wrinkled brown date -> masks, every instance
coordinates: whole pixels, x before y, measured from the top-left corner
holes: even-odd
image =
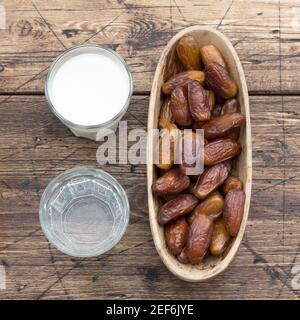
[[[180,87],[176,87],[172,92],[171,94],[170,103],[172,114],[177,124],[181,126],[190,126],[192,123],[192,119],[189,108],[187,98],[184,91],[185,90]]]
[[[244,213],[245,195],[244,191],[236,189],[231,189],[226,195],[225,200],[223,216],[226,226],[227,229],[230,235],[234,237],[238,234],[243,217]]]
[[[172,169],[157,179],[152,185],[152,189],[153,193],[159,196],[163,196],[175,194],[179,193],[189,187],[190,182],[189,178],[181,173],[179,169]]]
[[[224,205],[224,199],[220,193],[219,192],[215,192],[209,196],[194,209],[192,213],[188,218],[188,222],[190,225],[199,214],[203,214],[208,216],[212,218],[212,219],[216,219],[217,218],[222,214]]]
[[[242,183],[240,179],[234,176],[229,176],[225,181],[222,187],[222,190],[223,194],[227,194],[231,189],[238,189],[242,190]]]
[[[221,115],[233,113],[239,112],[240,110],[239,101],[238,103],[237,99],[233,98],[234,99],[230,99],[225,102],[222,108],[220,116]]]
[[[211,115],[211,114],[208,97],[208,92],[202,86],[198,81],[191,81],[188,85],[188,96],[189,106],[192,117],[194,121],[206,121],[210,119]]]
[[[166,94],[171,94],[172,91],[178,86],[185,88],[187,87],[188,83],[194,80],[200,82],[198,83],[203,84],[205,79],[205,73],[201,71],[194,70],[190,71],[187,71],[179,73],[170,78],[168,81],[163,84],[162,89],[163,93]]]
[[[227,71],[224,67],[217,63],[211,63],[206,67],[206,71],[205,73],[206,77],[206,81],[209,87],[210,88],[218,95],[225,99],[233,98],[237,95],[238,89],[237,85],[233,79],[230,76]]]
[[[242,114],[238,113],[232,113],[228,114],[225,114],[222,116],[213,119],[209,121],[205,124],[203,125],[202,129],[204,129],[204,137],[209,140],[226,136],[234,130],[241,127],[245,122],[245,118]]]
[[[227,247],[230,241],[230,236],[226,228],[226,225],[224,219],[220,218],[216,220],[215,219],[213,229],[213,233],[210,246],[210,253],[215,256],[220,256],[223,254]]]
[[[166,225],[164,230],[166,242],[168,248],[173,255],[177,255],[181,253],[186,244],[187,240],[188,232],[189,228],[187,223],[184,217],[182,217],[169,224]]]
[[[166,128],[169,124],[174,123],[174,117],[173,117],[170,105],[170,100],[165,100],[161,108],[159,120],[159,128],[161,129]]]
[[[199,215],[193,222],[190,226],[188,236],[186,249],[186,253],[189,261],[193,264],[197,264],[202,261],[209,247],[213,231],[213,222],[208,216],[204,215]]]
[[[214,62],[219,64],[225,68],[226,68],[226,64],[221,53],[220,52],[214,45],[208,44],[206,45],[205,45],[200,48],[200,52],[203,63],[206,68],[210,63]]]
[[[198,203],[198,199],[193,195],[191,194],[182,194],[177,196],[176,198],[171,200],[166,203],[159,209],[158,216],[158,220],[159,224],[165,224],[171,221],[189,213],[195,208]]]
[[[202,199],[206,198],[209,194],[216,190],[226,179],[227,178],[229,173],[228,168],[224,163],[220,163],[220,164],[215,165],[206,169],[205,170],[199,177],[193,189],[193,193],[197,198]]]
[[[241,152],[241,147],[239,143],[229,138],[226,138],[222,139],[218,139],[211,142],[204,146],[204,164],[207,166],[211,166],[215,164],[219,163],[236,156]]]
[[[238,101],[234,98],[226,101],[222,108],[221,113],[221,115],[233,113],[241,111],[240,110],[240,106]],[[227,137],[232,139],[234,140],[238,140],[240,132],[240,128],[236,128],[230,133],[229,133]]]
[[[186,70],[200,70],[201,64],[201,57],[199,53],[199,48],[196,43],[194,37],[191,35],[186,35],[179,40],[176,49],[178,58]]]

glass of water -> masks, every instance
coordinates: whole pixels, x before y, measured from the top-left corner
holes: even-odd
[[[86,168],[78,167],[65,171],[51,181],[45,190],[41,199],[39,214],[41,226],[48,240],[59,250],[69,255],[79,257],[90,257],[99,255],[109,250],[117,244],[124,234],[128,225],[130,212],[128,199],[124,190],[117,180],[107,173],[100,169]]]

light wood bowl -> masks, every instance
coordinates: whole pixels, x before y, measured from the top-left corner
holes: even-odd
[[[241,111],[246,117],[246,125],[242,128],[239,140],[242,146],[242,152],[236,162],[236,175],[242,180],[246,197],[243,220],[238,234],[232,242],[230,247],[222,258],[209,257],[205,258],[204,262],[198,265],[184,264],[179,263],[175,257],[168,252],[165,242],[163,227],[158,224],[157,219],[157,214],[160,204],[159,200],[152,193],[151,186],[156,177],[156,170],[153,164],[152,158],[153,150],[153,142],[150,136],[148,140],[147,153],[148,198],[149,214],[150,224],[154,242],[158,253],[167,268],[176,276],[186,281],[197,282],[207,280],[217,275],[226,269],[234,257],[238,249],[243,237],[247,221],[249,209],[251,193],[252,173],[252,158],[251,135],[250,117],[248,93],[243,69],[236,52],[229,40],[221,33],[214,29],[200,26],[195,26],[184,29],[174,36],[169,42],[162,53],[156,69],[152,87],[148,118],[148,133],[152,129],[157,128],[161,104],[164,98],[161,92],[162,84],[173,75],[178,72],[182,71],[177,59],[175,48],[178,40],[183,36],[187,34],[192,34],[199,46],[210,43],[216,46],[222,53],[227,63],[230,74],[238,84],[239,90],[238,99],[241,106]]]

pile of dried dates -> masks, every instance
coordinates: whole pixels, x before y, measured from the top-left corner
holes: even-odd
[[[241,180],[232,174],[232,169],[234,165],[233,159],[241,153],[241,146],[238,141],[240,129],[245,123],[245,118],[240,112],[240,107],[236,97],[239,88],[228,72],[226,63],[220,51],[213,44],[207,44],[199,48],[191,34],[180,39],[176,48],[178,61],[186,71],[178,73],[169,79],[163,84],[162,89],[165,99],[160,112],[159,127],[169,131],[187,129],[203,129],[205,141],[204,148],[204,172],[198,176],[188,176],[186,170],[189,165],[184,161],[179,165],[175,165],[171,147],[171,155],[168,162],[164,163],[160,161],[158,165],[158,177],[152,186],[152,192],[162,200],[162,205],[159,209],[158,216],[158,223],[164,226],[166,244],[170,252],[182,263],[199,264],[208,254],[219,257],[224,256],[231,241],[238,233],[243,217],[244,211],[245,195]]]

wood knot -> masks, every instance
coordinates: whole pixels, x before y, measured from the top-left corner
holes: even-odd
[[[145,278],[146,283],[152,285],[159,280],[160,271],[158,267],[138,267],[137,270],[138,270],[140,274],[142,274]]]
[[[63,28],[62,33],[66,38],[70,38],[75,36],[78,35],[79,31],[78,29],[64,29]]]
[[[35,19],[32,21],[25,20],[21,19],[10,24],[9,28],[9,32],[12,34],[16,34],[20,37],[31,37],[35,39],[42,39],[46,38],[48,33],[49,33],[49,29],[46,23],[46,22],[43,21],[39,19]]]

